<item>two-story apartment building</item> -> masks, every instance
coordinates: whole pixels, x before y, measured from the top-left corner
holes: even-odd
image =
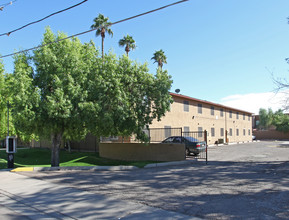
[[[245,142],[252,141],[252,113],[222,105],[174,93],[170,93],[174,101],[171,105],[171,109],[160,121],[154,120],[150,127],[151,128],[177,128],[181,127],[184,132],[199,131],[207,131],[208,135],[207,140],[209,145],[221,140],[225,143],[240,142]]]

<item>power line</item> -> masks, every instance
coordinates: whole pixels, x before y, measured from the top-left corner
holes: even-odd
[[[76,34],[51,42],[47,43],[48,44],[41,45],[31,48],[27,49],[17,52],[6,55],[0,57],[0,59],[3,58],[15,55],[21,53],[23,53],[40,48],[46,46],[50,45],[54,43],[57,43],[64,40],[68,39],[85,34],[96,30],[98,28],[94,28],[94,29],[89,30]],[[110,26],[123,22],[136,18],[141,16],[155,12],[166,8],[171,6],[179,4],[190,0],[183,0],[176,2],[159,8],[143,13],[127,18],[114,22],[107,26]]]
[[[7,3],[0,5],[0,10],[3,11],[5,7],[6,7],[13,4],[13,3],[17,1],[18,0],[12,0],[14,1],[9,1],[11,2]]]
[[[49,15],[43,18],[33,22],[27,24],[21,27],[14,30],[10,31],[6,33],[0,34],[0,36],[4,36],[5,35],[9,36],[12,33],[18,31],[31,25],[42,21],[50,17],[63,12],[69,10],[82,4],[88,1],[89,0],[85,0],[81,2],[72,6],[56,12]]]

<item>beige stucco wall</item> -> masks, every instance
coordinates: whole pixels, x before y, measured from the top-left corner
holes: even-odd
[[[236,110],[228,107],[222,106],[212,103],[199,102],[194,100],[182,98],[180,97],[172,96],[174,100],[173,104],[171,104],[171,109],[160,121],[154,120],[150,127],[151,128],[163,128],[166,126],[170,126],[171,128],[180,127],[184,130],[184,127],[189,127],[190,131],[198,131],[199,126],[200,127],[208,132],[208,144],[213,144],[220,139],[225,139],[225,131],[228,131],[228,137],[229,142],[245,142],[252,141],[252,118],[250,113],[245,112],[241,110]],[[184,111],[184,100],[189,101],[189,112]],[[198,104],[202,104],[202,114],[198,113]],[[211,132],[211,128],[215,128],[215,134],[213,137]],[[214,108],[214,115],[211,115],[211,109],[212,105]],[[221,136],[221,127],[224,131],[224,136]],[[220,109],[223,109],[223,115],[222,117]],[[232,112],[232,116],[230,119],[230,110]],[[237,129],[239,129],[239,135],[237,135]],[[229,133],[232,128],[232,135]],[[242,133],[245,128],[245,135]],[[243,117],[245,114],[245,118]]]
[[[99,153],[101,157],[112,159],[131,161],[178,161],[185,160],[185,148],[184,144],[149,144],[127,143],[101,143],[99,149]]]

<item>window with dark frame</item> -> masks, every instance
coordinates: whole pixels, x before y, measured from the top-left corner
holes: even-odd
[[[171,135],[171,126],[164,126],[165,134],[165,138],[172,136]]]
[[[220,109],[220,117],[223,117],[224,115],[224,109]]]
[[[184,126],[184,135],[187,136],[188,136],[190,131],[190,127],[188,126]]]
[[[214,106],[211,106],[211,115],[214,115]]]
[[[224,128],[220,128],[220,134],[222,138],[224,135]]]
[[[198,104],[198,113],[201,114],[202,114],[202,104]]]
[[[211,137],[215,137],[215,128],[211,128]]]
[[[184,100],[183,102],[184,106],[184,110],[185,112],[189,112],[189,101]]]

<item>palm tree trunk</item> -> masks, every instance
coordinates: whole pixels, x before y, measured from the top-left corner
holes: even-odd
[[[127,57],[130,50],[128,45],[127,44],[125,50],[127,54]]]
[[[159,59],[158,64],[158,65],[162,72],[162,67],[163,65],[161,61]]]
[[[104,37],[102,37],[102,59],[104,59]]]

